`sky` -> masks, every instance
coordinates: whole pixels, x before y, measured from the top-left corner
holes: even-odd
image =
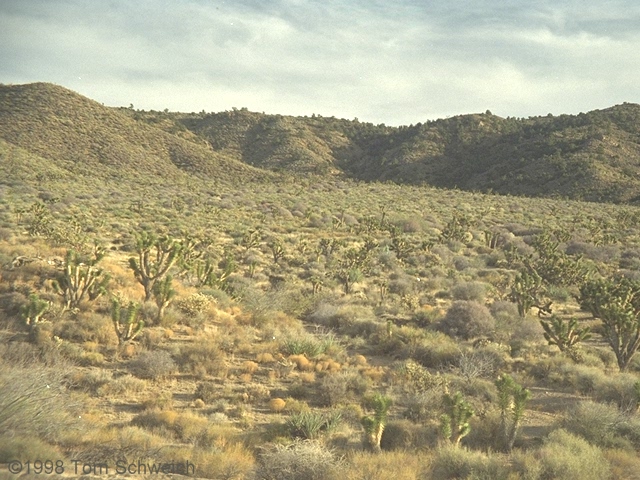
[[[237,108],[282,115],[324,115],[390,125],[405,125],[462,114],[489,111],[497,115],[517,117],[584,112],[625,102],[640,103],[640,3],[636,0],[398,0],[273,0],[0,0],[0,84],[50,82],[63,86],[107,105],[187,112],[217,112]]]

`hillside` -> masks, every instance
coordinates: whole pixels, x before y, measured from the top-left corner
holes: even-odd
[[[362,181],[379,181],[538,197],[554,197],[614,203],[637,203],[640,198],[640,105],[625,104],[583,114],[525,118],[502,118],[489,113],[464,115],[410,126],[394,127],[320,116],[300,117],[255,113],[243,109],[217,113],[178,113],[135,110],[131,108],[108,108],[61,87],[41,83],[0,87],[0,138],[39,157],[55,161],[55,166],[71,172],[106,178],[145,174],[186,180],[193,174],[206,178],[229,181],[276,178],[272,171],[306,178],[311,175],[346,177]]]
[[[265,175],[239,162],[212,151],[198,138],[193,135],[177,135],[135,120],[119,111],[102,105],[61,87],[48,84],[40,83],[31,85],[0,86],[0,138],[35,155],[53,161],[54,168],[62,168],[76,175],[116,178],[133,175],[139,176],[150,175],[166,178],[183,179],[190,174],[227,180],[241,176],[258,178]]]

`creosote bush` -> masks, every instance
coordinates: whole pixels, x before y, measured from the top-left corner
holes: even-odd
[[[452,336],[467,339],[478,337],[491,337],[495,329],[495,320],[491,315],[488,309],[483,305],[474,301],[468,301],[460,300],[453,303],[440,323],[439,328],[444,332]]]

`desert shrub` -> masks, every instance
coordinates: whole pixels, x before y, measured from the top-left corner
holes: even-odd
[[[495,377],[496,372],[504,366],[505,360],[505,352],[490,346],[460,353],[455,364],[456,373],[463,377],[468,381],[477,378],[482,378],[486,379]]]
[[[318,438],[321,434],[330,432],[336,428],[340,423],[341,419],[341,415],[339,411],[335,411],[327,413],[323,413],[308,411],[292,414],[287,420],[287,425],[291,436],[296,438],[309,439],[313,439]]]
[[[403,416],[415,422],[425,423],[429,420],[438,418],[440,410],[443,404],[443,389],[434,388],[430,390],[413,394],[408,397],[405,403],[405,408]]]
[[[467,282],[461,282],[454,286],[452,290],[452,295],[454,300],[473,301],[480,303],[484,302],[487,290],[487,284],[475,281],[471,281]]]
[[[254,480],[255,460],[253,454],[244,446],[240,443],[234,442],[222,442],[222,446],[215,448],[198,448],[185,450],[178,454],[171,455],[167,452],[168,461],[174,458],[188,458],[196,467],[196,474],[199,478],[241,480]]]
[[[460,353],[459,347],[452,338],[439,332],[425,331],[422,337],[412,345],[405,347],[408,357],[415,360],[425,367],[438,369],[445,368],[455,364]]]
[[[353,371],[324,376],[319,388],[319,396],[321,401],[326,405],[333,406],[343,404],[362,397],[369,387],[370,383],[366,378]]]
[[[206,404],[210,404],[220,397],[220,393],[221,389],[219,385],[218,385],[213,382],[201,382],[197,384],[196,389],[194,394],[194,398],[203,400]]]
[[[383,450],[423,449],[433,447],[436,445],[438,437],[437,430],[417,424],[407,419],[389,421],[386,425],[382,435],[380,445]]]
[[[150,395],[142,402],[142,406],[147,410],[171,410],[173,407],[173,396],[172,392],[168,391],[163,391],[161,392],[155,392]]]
[[[622,425],[628,420],[615,406],[589,401],[584,401],[579,403],[567,411],[561,424],[569,432],[573,434],[578,435],[588,441],[589,443],[603,447],[620,446],[620,442],[615,440],[619,435]]]
[[[499,410],[490,405],[485,410],[482,415],[476,415],[471,418],[469,423],[471,427],[470,433],[464,438],[466,447],[475,450],[481,450],[486,452],[503,450],[504,446],[504,428],[501,423],[501,415]],[[478,412],[482,411],[477,407]]]
[[[262,480],[326,480],[337,479],[341,469],[342,460],[335,454],[317,441],[304,440],[306,441],[297,441],[289,445],[276,445],[270,450],[260,455],[256,477]]]
[[[147,385],[146,381],[135,377],[129,374],[125,374],[114,379],[106,383],[100,387],[96,393],[100,396],[113,396],[132,395],[143,391],[146,389]]]
[[[193,343],[182,346],[177,357],[177,362],[181,370],[191,373],[199,374],[222,375],[226,373],[227,369],[224,352],[220,349],[217,341],[212,337],[202,337],[197,339]]]
[[[551,433],[538,453],[542,464],[542,478],[551,478],[561,480],[601,480],[609,478],[610,468],[608,463],[601,450],[596,446],[591,445],[585,440],[559,428]]]
[[[138,377],[146,379],[157,379],[164,378],[175,372],[177,368],[176,364],[170,354],[163,350],[155,350],[153,351],[147,351],[140,354],[133,360],[129,362],[129,369]]]
[[[286,407],[287,403],[284,399],[280,398],[274,398],[269,401],[269,408],[272,412],[279,413],[283,411]]]
[[[435,480],[455,479],[482,480],[497,480],[509,478],[509,470],[503,458],[497,454],[489,454],[448,445],[440,448],[436,451],[431,465],[430,476],[424,478],[429,478]]]
[[[491,315],[488,309],[482,304],[472,301],[455,301],[449,309],[439,325],[441,330],[449,335],[466,339],[477,337],[491,337],[495,329],[495,320]]]
[[[399,451],[383,451],[377,454],[369,452],[356,452],[349,457],[342,473],[341,471],[341,477],[345,480],[413,480],[417,479],[423,469],[420,457],[413,452]]]
[[[497,320],[502,320],[506,322],[515,319],[519,317],[517,306],[515,303],[502,300],[497,300],[492,303],[490,307],[490,311],[492,315]]]
[[[175,302],[175,306],[187,317],[194,318],[208,310],[211,305],[215,303],[215,300],[209,296],[198,292],[187,297],[179,299]]]
[[[635,412],[638,408],[640,397],[637,385],[638,380],[636,374],[626,373],[616,373],[618,374],[606,375],[598,379],[594,387],[592,395],[596,401],[606,403],[612,403],[616,405],[621,409],[628,412]]]
[[[78,415],[73,412],[82,406],[70,397],[68,390],[68,372],[62,364],[52,368],[32,364],[28,368],[4,366],[0,371],[0,437],[9,438],[14,435],[25,436],[38,436],[45,440],[54,440],[72,431],[78,424]]]
[[[616,450],[607,450],[605,453],[605,457],[610,464],[611,475],[610,478],[615,479],[636,480],[640,480],[640,459],[635,451]]]
[[[31,461],[38,460],[44,462],[48,459],[53,459],[55,468],[55,460],[63,458],[58,450],[53,446],[34,436],[5,436],[0,433],[0,463],[5,464],[15,460],[25,461],[30,459]]]

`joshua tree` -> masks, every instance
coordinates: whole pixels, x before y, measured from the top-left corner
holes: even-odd
[[[177,292],[172,287],[173,276],[168,275],[154,285],[154,295],[156,303],[158,307],[157,320],[158,324],[161,321],[164,314],[164,310],[168,307],[175,296]]]
[[[29,335],[31,340],[34,341],[37,326],[42,323],[42,316],[45,314],[49,307],[49,303],[46,301],[41,299],[35,294],[31,294],[29,297],[29,302],[22,307],[21,313],[26,325],[29,327]]]
[[[548,342],[549,345],[557,345],[562,353],[567,353],[572,357],[576,355],[577,344],[587,339],[591,338],[590,327],[579,328],[577,319],[572,318],[566,322],[560,317],[553,315],[548,321],[542,320],[540,322],[544,330],[544,337]]]
[[[603,279],[586,282],[581,288],[578,300],[582,308],[591,312],[593,316],[602,320],[604,329],[604,337],[615,353],[620,371],[625,371],[640,346],[640,282],[628,280],[624,278],[620,280]]]
[[[83,258],[76,252],[70,249],[66,254],[63,271],[53,283],[53,286],[57,293],[63,297],[66,309],[75,308],[86,296],[90,300],[94,300],[106,293],[106,288],[110,279],[109,275],[96,266],[105,255],[104,249],[97,247],[94,250],[92,258]]]
[[[516,438],[518,429],[522,420],[527,403],[530,397],[530,391],[520,385],[508,374],[502,374],[496,382],[498,390],[499,405],[501,412],[501,428],[503,436],[503,443],[506,451],[512,451]]]
[[[451,442],[454,446],[458,446],[463,437],[470,433],[470,428],[469,419],[473,416],[474,412],[470,404],[464,400],[461,393],[459,392],[452,396],[448,394],[444,394],[444,404],[447,411],[441,417],[441,433],[443,437]]]
[[[375,452],[381,452],[380,444],[387,419],[388,411],[393,401],[388,397],[377,392],[369,401],[369,405],[374,412],[373,415],[362,417],[361,422],[365,430],[365,444]]]
[[[535,271],[522,270],[516,277],[509,296],[511,300],[517,304],[519,316],[524,318],[532,307],[537,306],[540,311],[550,311],[550,303],[541,308],[542,303],[541,299],[544,294],[545,290],[542,279]]]
[[[132,340],[142,331],[145,323],[141,320],[137,319],[139,304],[130,301],[125,309],[122,308],[122,299],[114,296],[112,299],[111,310],[111,316],[119,342],[121,346]]]
[[[147,232],[143,232],[136,236],[136,242],[135,249],[139,258],[130,258],[129,263],[130,267],[133,271],[136,278],[144,287],[145,295],[145,302],[151,300],[155,284],[166,276],[169,270],[179,259],[183,251],[183,247],[182,243],[168,237],[158,237],[153,234]]]

